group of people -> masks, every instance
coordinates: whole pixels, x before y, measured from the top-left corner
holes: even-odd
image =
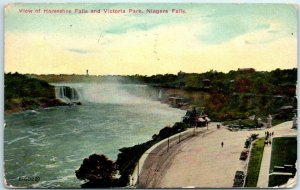
[[[269,146],[270,145],[271,147],[271,140],[265,140],[264,144],[265,146]]]
[[[265,140],[264,145],[267,146],[271,146],[272,142],[271,144],[271,137],[274,136],[274,132],[272,132],[266,131],[265,134]]]
[[[272,132],[266,131],[265,134],[267,140],[270,136],[271,137],[274,136],[274,132]]]

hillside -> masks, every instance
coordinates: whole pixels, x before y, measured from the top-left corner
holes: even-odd
[[[182,109],[194,107],[204,108],[205,113],[209,114],[212,119],[217,120],[228,120],[245,119],[253,115],[257,115],[261,117],[265,117],[269,114],[279,114],[278,117],[289,118],[293,116],[292,112],[286,115],[282,115],[280,108],[284,106],[292,106],[295,110],[297,106],[296,92],[297,74],[297,68],[282,70],[278,69],[271,71],[256,71],[251,68],[247,69],[241,69],[224,73],[211,70],[211,71],[203,73],[189,73],[179,72],[177,75],[171,74],[147,76],[138,75],[118,76],[98,76],[76,75],[29,75],[29,76],[51,82],[93,82],[98,83],[110,81],[117,81],[120,83],[131,83],[138,84],[143,83],[158,89],[163,89],[164,93],[163,101],[166,102],[168,98],[173,96],[182,98],[188,103],[188,107]]]
[[[64,105],[60,101],[55,98],[55,91],[54,86],[49,85],[46,81],[44,81],[29,77],[21,74],[15,73],[13,74],[9,73],[5,74],[4,83],[4,108],[6,113],[22,111],[30,109],[34,109],[42,107],[48,107],[60,105]]]

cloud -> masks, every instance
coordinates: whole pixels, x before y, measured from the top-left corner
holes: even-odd
[[[68,51],[77,53],[82,54],[92,53],[90,52],[92,51],[81,49],[74,49],[70,48],[72,49],[65,49]]]
[[[225,5],[192,5],[188,10],[188,15],[144,15],[136,16],[91,14],[69,17],[57,16],[37,17],[20,17],[10,18],[5,22],[10,24],[10,28],[5,29],[5,72],[38,73],[80,73],[84,74],[87,68],[92,74],[137,74],[176,73],[180,70],[187,72],[204,72],[212,69],[225,72],[240,67],[253,67],[259,70],[270,70],[274,68],[290,68],[295,66],[297,57],[296,18],[291,14],[286,21],[281,17],[285,16],[280,12],[273,14],[269,13],[264,15],[265,9],[257,11],[260,7],[249,8],[230,6],[226,8],[221,7]],[[11,31],[11,27],[18,29]]]
[[[139,22],[137,23],[129,23],[121,25],[115,25],[110,27],[105,30],[105,33],[114,34],[119,34],[126,33],[130,31],[136,30],[147,31],[152,29],[164,23],[160,22],[153,23],[149,22]]]
[[[256,29],[260,30],[261,29],[269,29],[270,28],[270,24],[258,24],[256,27]]]
[[[267,32],[272,33],[274,34],[280,32],[276,30],[270,30]]]
[[[297,12],[292,6],[282,5],[262,5],[256,6],[253,4],[230,5],[211,7],[211,12],[208,17],[203,17],[203,20],[206,25],[206,29],[203,34],[198,36],[200,43],[211,44],[218,44],[226,42],[243,35],[249,33],[265,30],[270,30],[273,34],[277,33],[277,37],[282,37],[287,36],[292,33],[296,33],[297,29]],[[273,32],[271,31],[282,31],[281,33]]]

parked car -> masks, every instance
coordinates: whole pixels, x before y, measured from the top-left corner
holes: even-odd
[[[233,186],[234,187],[243,187],[244,181],[245,180],[241,180],[239,181],[234,181]]]
[[[243,171],[236,171],[235,175],[235,179],[244,179],[245,177],[245,175]]]
[[[243,171],[236,171],[234,179],[233,187],[243,187],[244,183],[245,175]]]
[[[248,157],[249,151],[248,150],[246,151],[242,151],[240,156],[240,160],[246,160]]]

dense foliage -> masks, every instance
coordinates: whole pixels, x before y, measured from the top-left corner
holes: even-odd
[[[171,89],[175,89],[188,101],[190,106],[201,107],[205,107],[205,113],[209,115],[213,120],[226,121],[241,119],[245,119],[252,115],[256,115],[262,117],[272,114],[278,113],[279,109],[283,106],[290,106],[297,107],[296,91],[297,73],[297,68],[282,70],[278,69],[268,72],[262,71],[246,70],[231,71],[227,73],[218,72],[213,70],[203,73],[189,73],[179,72],[177,75],[171,74],[147,76],[136,75],[126,76],[97,76],[75,75],[30,75],[33,77],[43,79],[49,82],[57,82],[61,81],[68,82],[98,82],[117,81],[120,83],[143,83],[158,88]],[[165,96],[171,96],[175,94],[171,92]],[[285,117],[288,118],[292,117],[292,114]]]
[[[27,76],[21,74],[15,73],[14,74],[8,73],[9,74],[5,74],[5,99],[17,98],[22,97],[39,97],[54,98],[55,96],[54,91],[54,87],[50,85],[45,81],[34,79],[36,78],[31,78]]]
[[[79,180],[83,180],[87,182],[82,186],[85,187],[108,187],[117,186],[116,179],[115,181],[114,177],[117,172],[116,168],[116,164],[112,161],[108,159],[105,155],[92,154],[87,158],[84,159],[79,169],[75,171],[76,176]]]
[[[55,105],[59,105],[62,103],[55,99],[55,92],[54,87],[50,85],[45,81],[40,80],[26,76],[21,74],[15,73],[13,74],[9,73],[5,74],[4,85],[4,93],[5,111],[21,111],[27,109],[34,109],[41,106],[46,107]]]
[[[205,90],[209,89],[209,92],[228,94],[237,93],[245,93],[265,95],[278,95],[295,96],[295,86],[297,79],[297,68],[283,70],[277,69],[269,72],[263,71],[255,71],[251,72],[243,71],[231,71],[227,73],[218,72],[213,70],[203,73],[189,73],[179,72],[177,75],[173,74],[161,74],[150,76],[137,75],[117,76],[103,76],[71,75],[29,75],[29,76],[45,80],[49,82],[103,82],[115,80],[121,83],[144,83],[155,86],[189,89]]]

